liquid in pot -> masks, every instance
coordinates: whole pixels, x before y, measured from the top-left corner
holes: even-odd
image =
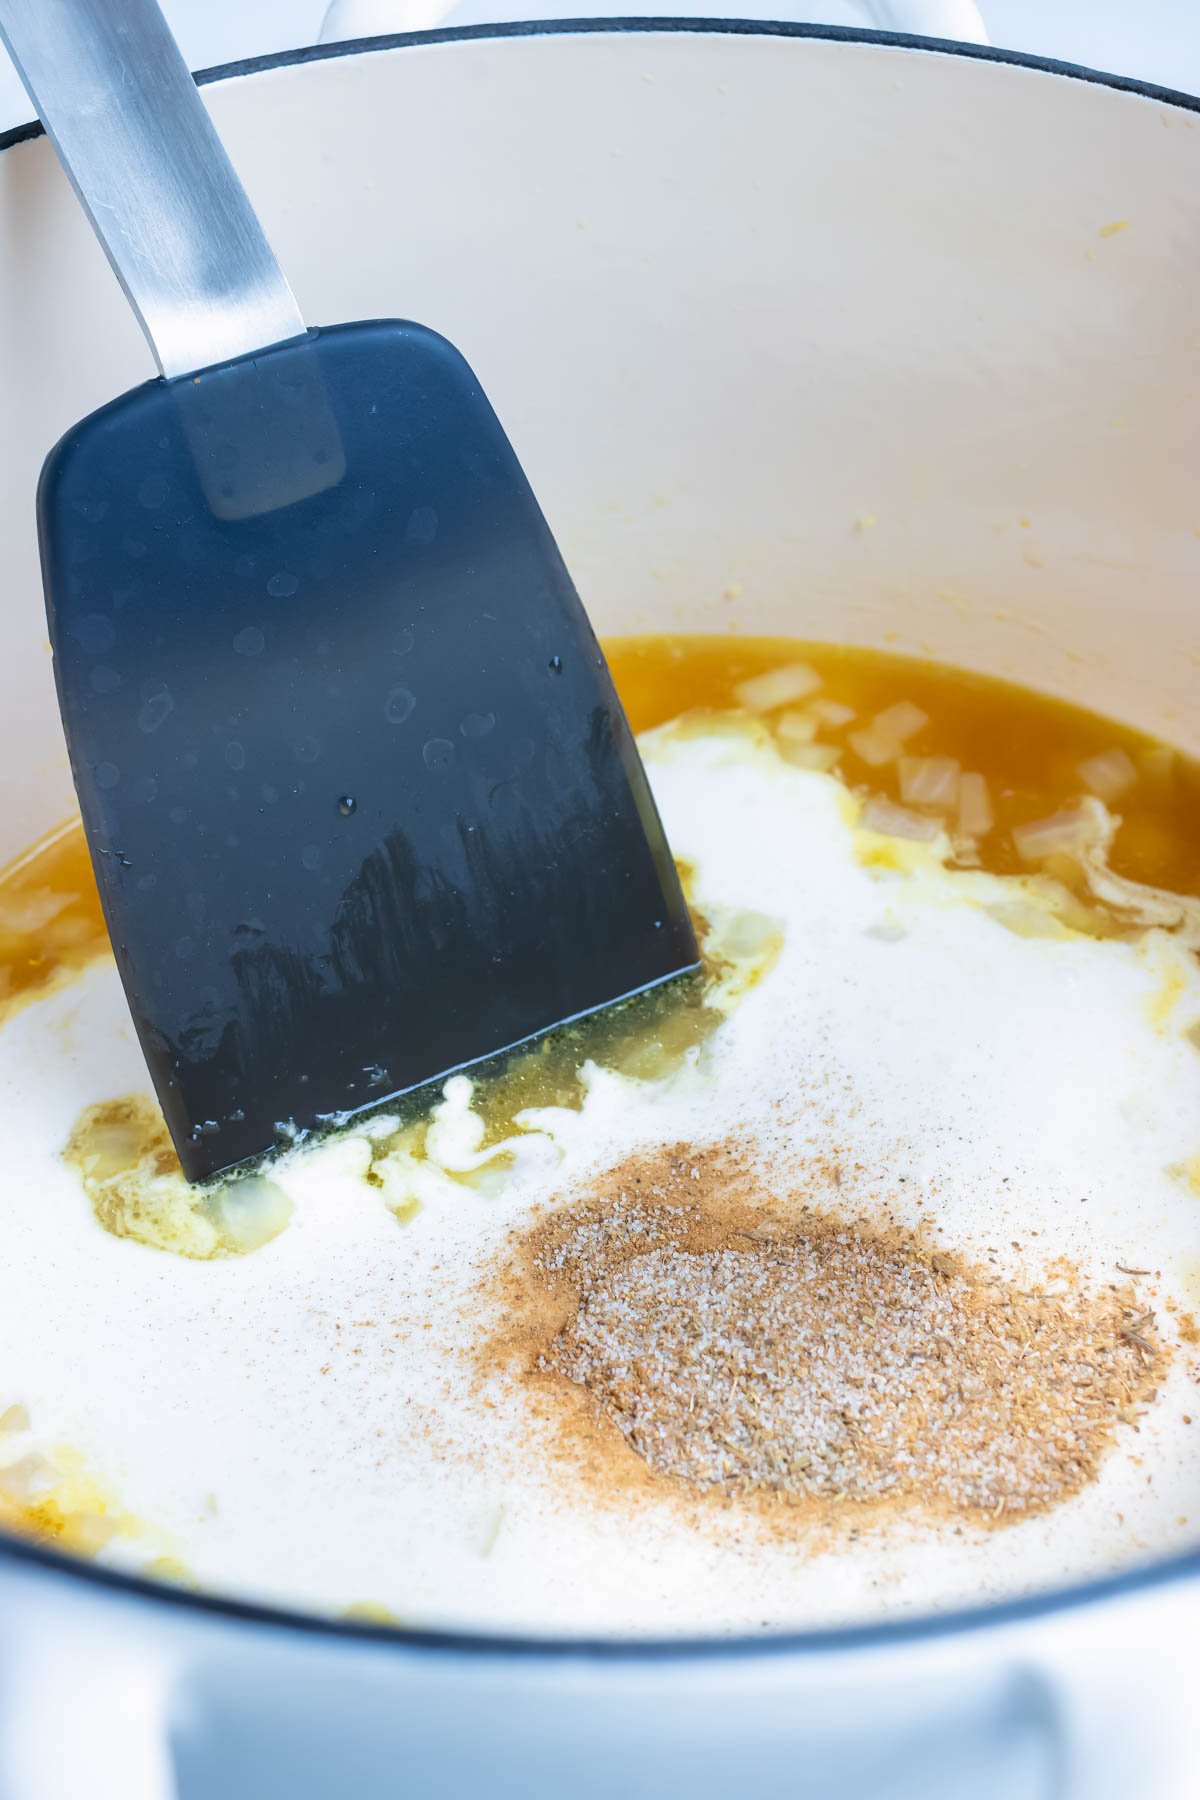
[[[1200,770],[1171,747],[1015,687],[888,655],[791,641],[681,638],[618,640],[607,649],[701,928],[704,973],[205,1191],[186,1187],[145,1086],[77,830],[61,831],[0,882],[0,1112],[16,1150],[0,1221],[0,1519],[111,1562],[289,1604],[393,1619],[555,1632],[717,1630],[868,1617],[1063,1581],[1193,1541],[1194,1199],[1200,1184]]]

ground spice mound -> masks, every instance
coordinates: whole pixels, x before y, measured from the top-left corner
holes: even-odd
[[[848,1502],[998,1523],[1048,1508],[1087,1485],[1135,1407],[1153,1396],[1163,1355],[1131,1287],[1090,1293],[1072,1282],[1068,1294],[1021,1290],[899,1228],[879,1228],[767,1190],[729,1151],[676,1150],[622,1166],[587,1199],[557,1211],[524,1238],[506,1295],[530,1381],[582,1389],[601,1428],[616,1431],[651,1471],[695,1494],[790,1502]]]

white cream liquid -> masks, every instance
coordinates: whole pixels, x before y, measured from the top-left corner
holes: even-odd
[[[1124,1428],[1097,1481],[1053,1511],[1000,1530],[892,1524],[832,1550],[761,1534],[729,1507],[692,1526],[666,1496],[621,1512],[596,1504],[562,1461],[516,1380],[499,1370],[481,1395],[471,1352],[497,1322],[479,1295],[514,1225],[637,1148],[688,1140],[709,1144],[749,1123],[767,1168],[827,1152],[858,1173],[818,1204],[929,1217],[946,1246],[1031,1280],[1064,1255],[1092,1282],[1121,1281],[1116,1265],[1162,1272],[1144,1285],[1170,1343],[1169,1297],[1188,1308],[1196,1295],[1199,1200],[1187,1173],[1200,1148],[1200,968],[1162,932],[1133,943],[1018,934],[987,909],[1014,907],[1054,935],[1054,921],[1011,880],[945,871],[939,846],[895,843],[890,868],[865,867],[856,805],[833,778],[787,765],[756,726],[701,735],[669,728],[644,740],[648,769],[674,851],[693,865],[698,910],[765,913],[783,930],[779,959],[682,1070],[654,1084],[592,1070],[583,1108],[522,1114],[519,1154],[480,1189],[444,1172],[475,1160],[469,1085],[453,1084],[424,1161],[393,1163],[384,1191],[364,1181],[371,1144],[357,1132],[282,1159],[273,1173],[294,1208],[280,1235],[246,1257],[194,1262],[105,1232],[61,1151],[84,1106],[145,1088],[145,1074],[111,963],[25,1008],[0,1029],[0,1120],[6,1168],[0,1207],[0,1406],[25,1405],[32,1429],[0,1438],[0,1464],[65,1443],[131,1518],[101,1556],[129,1567],[170,1554],[204,1587],[334,1612],[369,1602],[405,1622],[551,1634],[709,1631],[816,1624],[943,1607],[1082,1577],[1195,1543],[1200,1528],[1200,1411],[1191,1353],[1181,1347],[1139,1429]],[[409,1194],[421,1209],[403,1226],[388,1207]]]

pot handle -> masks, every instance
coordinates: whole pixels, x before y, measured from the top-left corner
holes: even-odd
[[[51,1618],[47,1631],[31,1623],[30,1642],[8,1646],[0,1679],[0,1791],[7,1800],[131,1800],[181,1800],[171,1741],[171,1669],[151,1654],[120,1641],[116,1646],[88,1623],[78,1639],[72,1636],[55,1608],[55,1595],[42,1593],[40,1602]]]
[[[855,0],[871,26],[877,29],[985,45],[990,41],[982,15],[974,0]]]
[[[485,22],[481,15],[492,16],[490,7],[469,3],[464,9],[458,0],[331,0],[318,40],[325,43],[428,30],[443,24],[452,13],[463,11],[465,23]],[[867,27],[986,45],[990,39],[975,0],[851,0]],[[637,16],[638,7],[618,2],[611,7],[611,16]],[[603,0],[589,7],[586,17],[610,16]],[[541,16],[537,9],[523,8],[518,3],[512,16],[522,18]],[[719,9],[722,16],[741,16],[737,0]],[[751,5],[746,16],[761,17],[761,8]]]

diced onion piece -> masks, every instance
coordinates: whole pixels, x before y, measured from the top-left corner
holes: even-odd
[[[72,1512],[69,1516],[69,1539],[72,1550],[77,1554],[90,1557],[98,1555],[112,1541],[120,1528],[119,1520],[99,1513]]]
[[[987,835],[995,825],[995,814],[986,778],[979,772],[964,772],[959,778],[958,829],[963,836],[980,837]]]
[[[279,1235],[289,1221],[292,1213],[292,1202],[284,1190],[264,1175],[251,1174],[231,1180],[213,1195],[211,1209],[214,1223],[220,1232],[239,1252],[246,1253],[255,1250]]]
[[[822,677],[810,666],[801,662],[769,671],[741,682],[733,690],[736,703],[750,710],[765,712],[799,701],[816,692],[822,685]]]
[[[794,766],[825,772],[831,771],[839,760],[840,752],[837,746],[817,744],[786,744],[781,747],[785,759]]]
[[[910,811],[885,798],[873,797],[866,804],[859,822],[863,828],[888,836],[926,841],[936,838],[941,828],[937,820]]]
[[[1037,862],[1058,854],[1076,856],[1095,844],[1097,834],[1095,813],[1088,807],[1082,806],[1061,811],[1051,816],[1015,827],[1012,833],[1013,845],[1023,861]]]
[[[900,798],[905,804],[950,809],[956,805],[958,797],[960,766],[956,760],[946,757],[901,757],[899,764]]]
[[[876,714],[871,722],[873,728],[881,737],[889,738],[902,745],[924,728],[929,722],[928,715],[913,703],[902,700]]]
[[[895,761],[900,753],[901,746],[895,738],[885,736],[875,731],[874,727],[868,727],[849,734],[846,741],[855,754],[870,767],[877,768]]]
[[[789,743],[800,744],[809,744],[815,739],[819,722],[811,712],[799,710],[788,710],[781,714],[775,722],[775,729],[779,737]]]
[[[853,721],[857,716],[854,708],[824,697],[820,697],[813,701],[811,709],[820,723],[832,729],[837,729]]]
[[[24,1405],[17,1403],[0,1412],[0,1435],[23,1433],[30,1429],[30,1416],[27,1409]]]
[[[1137,769],[1124,749],[1116,748],[1086,759],[1078,765],[1078,772],[1088,790],[1106,801],[1117,800],[1137,782]]]
[[[1142,774],[1146,777],[1157,782],[1169,781],[1175,773],[1178,754],[1172,746],[1164,744],[1154,744],[1138,752],[1137,762]]]
[[[28,1502],[53,1484],[53,1469],[47,1460],[38,1453],[30,1453],[9,1464],[0,1467],[0,1497],[19,1503]]]
[[[26,893],[0,899],[0,929],[7,933],[24,934],[38,932],[50,924],[78,896],[69,892],[57,892],[47,887]]]

